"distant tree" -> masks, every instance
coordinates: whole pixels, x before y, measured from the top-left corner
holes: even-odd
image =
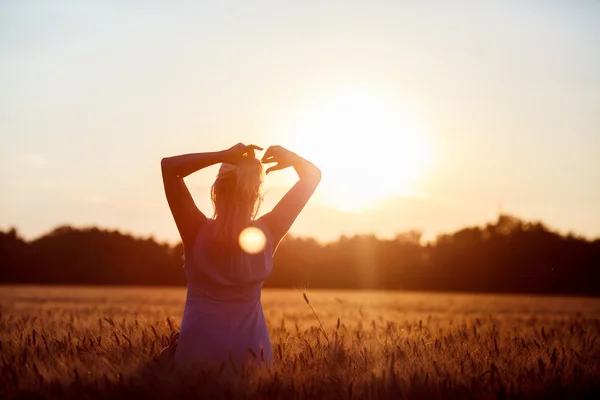
[[[600,295],[600,238],[592,241],[572,233],[561,235],[539,221],[527,222],[513,216],[501,214],[496,221],[482,226],[466,227],[455,232],[439,235],[434,242],[423,244],[421,231],[415,230],[397,234],[393,239],[381,239],[373,235],[342,236],[335,242],[321,243],[314,239],[287,235],[281,243],[275,256],[273,273],[265,283],[265,287],[288,287],[379,289],[579,294]],[[61,226],[34,240],[26,242],[14,227],[0,234],[0,283],[168,285],[185,285],[185,277],[181,257],[183,253],[182,243],[172,245],[157,242],[153,237],[140,238],[114,230],[103,230],[96,227],[80,228]]]

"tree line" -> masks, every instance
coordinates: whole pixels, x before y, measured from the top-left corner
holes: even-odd
[[[593,240],[572,234],[564,235],[550,229],[541,222],[528,222],[509,215],[500,215],[496,221],[483,226],[467,227],[452,233],[440,235],[433,242],[423,243],[420,232],[412,231],[401,234],[392,239],[382,239],[372,235],[341,236],[336,242],[321,243],[312,238],[285,236],[275,255],[273,272],[264,287],[281,288],[301,287],[343,289],[422,290],[476,292],[576,294],[600,295],[600,238]],[[172,245],[111,230],[61,226],[38,238],[28,241],[24,240],[15,228],[0,232],[0,283],[53,284],[161,285],[186,285],[182,263],[182,244]]]

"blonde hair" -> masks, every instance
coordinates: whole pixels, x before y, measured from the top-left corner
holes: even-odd
[[[239,248],[238,241],[241,232],[256,216],[263,200],[261,192],[263,177],[263,165],[257,158],[250,156],[244,156],[242,161],[236,165],[223,163],[220,168],[216,179],[211,188],[211,198],[214,210],[214,222],[215,228],[214,232],[215,250],[231,251]]]

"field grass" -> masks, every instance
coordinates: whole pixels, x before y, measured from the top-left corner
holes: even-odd
[[[327,339],[300,291],[264,290],[263,303],[271,332],[276,366],[270,371],[235,371],[229,365],[214,371],[182,371],[174,369],[169,360],[157,356],[172,332],[177,331],[183,309],[185,290],[169,288],[110,288],[8,287],[0,287],[0,349],[1,357],[0,398],[304,398],[308,399],[325,398],[599,398],[600,388],[600,299],[375,292],[307,291],[307,297],[323,324]]]

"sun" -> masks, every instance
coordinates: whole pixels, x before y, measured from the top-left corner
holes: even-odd
[[[321,202],[343,211],[362,211],[375,206],[377,200],[394,195],[410,195],[413,185],[429,166],[431,155],[429,142],[423,131],[398,103],[379,95],[366,92],[350,91],[320,99],[288,119],[283,133],[292,150],[315,163],[324,172],[319,191]]]

